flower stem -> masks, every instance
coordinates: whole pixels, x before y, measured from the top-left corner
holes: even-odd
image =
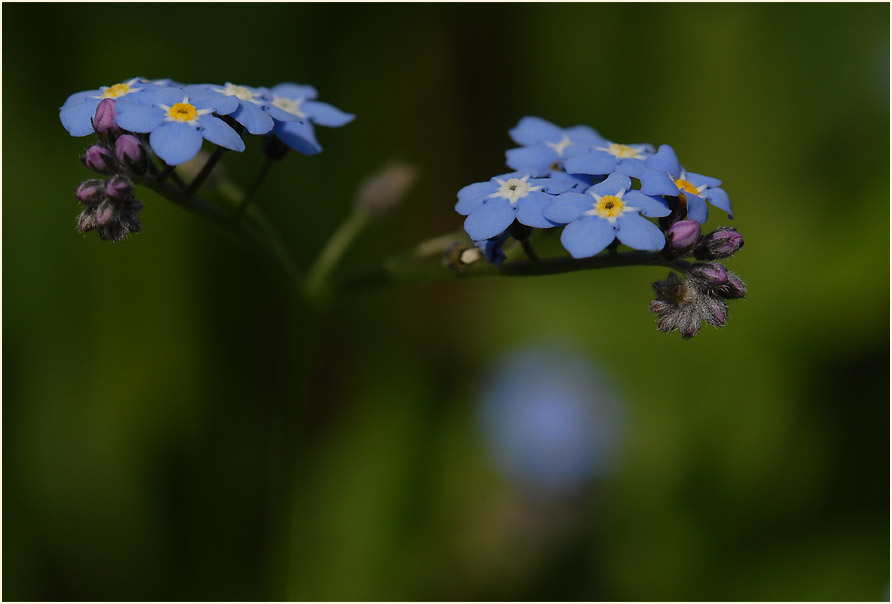
[[[192,197],[213,169],[220,159],[225,151],[223,147],[217,147],[217,148],[190,184],[186,190],[186,197]]]
[[[240,220],[253,197],[267,175],[274,162],[273,159],[267,158],[253,181],[247,191],[244,195],[234,215],[234,220]]]
[[[309,270],[303,288],[305,293],[312,298],[319,298],[325,293],[328,287],[328,280],[332,272],[351,244],[368,224],[370,215],[368,211],[356,206],[353,211],[332,235]]]
[[[520,242],[523,249],[531,264],[534,265],[539,265],[540,260],[528,238],[526,239],[521,239]]]

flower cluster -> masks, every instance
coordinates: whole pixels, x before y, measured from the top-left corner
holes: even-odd
[[[728,258],[744,243],[738,231],[725,227],[701,237],[700,226],[708,220],[708,204],[720,209],[733,218],[730,201],[719,180],[684,170],[670,145],[622,144],[610,141],[585,125],[563,129],[538,117],[525,117],[508,133],[519,147],[506,151],[507,166],[515,171],[460,189],[455,209],[465,217],[464,229],[487,260],[499,267],[507,258],[501,247],[512,238],[524,241],[524,249],[534,263],[538,261],[526,240],[534,230],[563,226],[560,239],[565,250],[576,260],[594,257],[605,250],[615,251],[621,243],[635,250],[650,251],[686,273],[687,277],[654,284],[659,297],[651,306],[659,315],[660,330],[678,329],[686,339],[696,334],[702,321],[721,327],[728,317],[724,299],[744,297],[743,284],[730,273],[709,280],[700,274],[710,265],[714,274],[725,270],[720,264],[697,264],[692,268],[683,258],[692,256],[702,261]]]
[[[272,158],[280,158],[289,147],[305,155],[320,153],[322,149],[315,137],[314,125],[343,126],[355,117],[317,99],[314,87],[283,83],[267,89],[233,84],[183,84],[168,80],[134,78],[114,85],[72,94],[60,108],[60,120],[67,131],[76,138],[96,133],[98,141],[88,149],[82,159],[85,167],[111,178],[100,188],[93,179],[81,184],[75,196],[87,206],[78,219],[78,228],[82,231],[97,229],[102,239],[117,241],[140,228],[137,212],[143,205],[132,199],[133,183],[149,172],[156,176],[158,172],[149,151],[168,167],[180,165],[194,158],[206,140],[225,150],[244,151],[244,134],[264,136],[264,150]],[[128,183],[126,187],[112,185],[112,181]]]

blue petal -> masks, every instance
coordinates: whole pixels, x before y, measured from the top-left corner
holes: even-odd
[[[286,111],[276,106],[267,104],[269,105],[264,105],[264,110],[274,119],[280,121],[296,121],[302,119],[294,114]]]
[[[288,98],[294,100],[302,98],[307,99],[314,99],[319,95],[314,87],[306,85],[299,85],[292,83],[280,83],[269,90],[275,96]]]
[[[205,115],[198,119],[199,126],[198,131],[206,140],[225,148],[237,151],[242,151],[246,148],[244,142],[236,131],[219,118],[209,115]]]
[[[240,101],[238,107],[231,115],[232,118],[245,127],[250,134],[256,135],[265,134],[271,131],[274,125],[273,119],[258,106],[248,101]]]
[[[98,96],[102,96],[102,90],[92,90],[90,91],[78,92],[69,96],[60,108],[64,108],[68,106],[80,103]],[[96,99],[97,104],[102,99]]]
[[[731,203],[728,195],[722,188],[708,188],[702,193],[712,205],[727,212],[729,217],[733,219],[733,215],[731,207]]]
[[[74,103],[63,107],[60,111],[60,120],[63,126],[72,136],[79,137],[88,135],[94,132],[94,130],[91,119],[94,115],[100,100],[94,99],[75,104]]]
[[[514,209],[508,200],[501,198],[493,198],[485,201],[472,211],[464,223],[464,228],[472,240],[481,240],[488,239],[500,234],[510,226],[516,217]]]
[[[640,175],[641,188],[641,192],[646,195],[657,195],[678,196],[679,192],[679,188],[667,172],[648,169]]]
[[[644,194],[637,190],[627,191],[621,200],[636,208],[644,215],[650,217],[660,217],[669,215],[671,212],[664,200],[660,197],[652,197]]]
[[[572,222],[565,227],[561,235],[561,241],[565,249],[575,258],[586,258],[596,255],[609,245],[614,239],[616,234],[613,226],[606,220],[592,216],[585,216]]]
[[[645,165],[644,160],[632,158],[623,158],[616,164],[616,171],[622,174],[639,179],[645,170]]]
[[[718,179],[693,173],[686,172],[684,176],[685,180],[686,180],[699,189],[701,186],[705,185],[710,188],[716,188],[721,186],[722,181]]]
[[[142,133],[150,132],[162,124],[165,116],[162,110],[152,106],[135,103],[116,103],[116,122],[123,129],[131,132]]]
[[[608,141],[602,137],[593,129],[587,126],[580,125],[571,127],[565,130],[566,135],[576,144],[583,145],[600,145]]]
[[[469,184],[458,191],[458,201],[455,207],[456,211],[462,215],[467,215],[480,204],[491,194],[499,190],[499,185],[491,181]]]
[[[556,224],[549,220],[543,215],[543,210],[556,198],[550,195],[536,191],[534,191],[519,199],[516,204],[515,216],[518,221],[523,224],[531,227],[540,228],[551,228]]]
[[[662,231],[656,225],[635,213],[627,213],[617,218],[617,235],[622,243],[634,249],[659,251],[665,246],[665,237]]]
[[[202,143],[202,137],[195,128],[184,123],[178,122],[167,122],[152,130],[150,137],[150,144],[155,154],[169,165],[178,165],[192,159],[200,150]]]
[[[612,173],[605,180],[589,188],[585,193],[594,193],[599,196],[610,195],[616,195],[617,193],[627,191],[631,186],[631,179],[625,175],[617,173]]]
[[[183,101],[187,94],[183,88],[169,87],[171,88],[154,88],[140,92],[137,97],[137,101],[142,104],[149,105],[158,105],[162,104],[168,106],[172,106]]]
[[[684,193],[686,201],[687,213],[688,218],[702,224],[706,222],[708,218],[708,210],[706,202],[702,197],[689,193]]]
[[[549,172],[551,166],[558,158],[557,153],[551,148],[543,144],[537,144],[535,145],[511,149],[506,152],[507,165],[516,170],[529,167],[535,170],[534,176],[546,176]]]
[[[509,130],[509,134],[514,141],[521,145],[530,145],[542,142],[558,142],[563,138],[564,132],[561,128],[541,118],[529,116],[521,119],[517,125],[513,129]]]
[[[305,112],[314,123],[325,126],[332,127],[339,127],[345,125],[355,119],[355,115],[344,112],[329,104],[316,101],[307,101],[301,104],[301,110]]]
[[[552,199],[549,205],[544,209],[543,214],[547,219],[558,224],[565,224],[570,223],[577,219],[586,211],[594,208],[594,200],[591,196],[575,193],[565,193]]]
[[[321,152],[322,148],[316,140],[313,127],[309,121],[294,121],[290,122],[277,122],[274,130],[274,134],[289,147],[305,155],[313,155]]]
[[[681,171],[679,162],[673,148],[668,145],[661,145],[656,154],[649,157],[645,160],[646,168],[667,172],[676,180],[680,175]]]
[[[615,157],[603,151],[594,150],[588,153],[569,158],[564,163],[565,170],[569,173],[576,173],[596,175],[610,174],[616,170],[617,161]]]

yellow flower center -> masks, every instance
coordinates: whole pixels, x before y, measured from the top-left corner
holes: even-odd
[[[131,86],[127,83],[120,83],[114,85],[107,88],[103,91],[102,98],[116,98],[128,94],[131,90]]]
[[[694,185],[687,181],[683,179],[678,179],[674,182],[680,191],[691,193],[696,195],[700,194],[698,190]]]
[[[595,203],[595,211],[597,215],[603,218],[610,218],[619,216],[623,214],[624,204],[620,198],[612,195],[606,195]]]
[[[627,145],[613,143],[605,150],[612,155],[619,158],[634,158],[638,156],[639,152]]]
[[[198,117],[198,112],[192,104],[180,102],[182,103],[177,103],[170,107],[168,114],[171,119],[176,121],[187,122],[194,120]]]

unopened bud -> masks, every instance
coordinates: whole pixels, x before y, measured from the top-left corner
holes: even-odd
[[[137,175],[141,175],[146,172],[148,165],[148,159],[143,146],[137,137],[129,134],[124,134],[115,140],[115,155],[118,161],[129,168]]]
[[[96,179],[91,179],[81,183],[76,190],[75,195],[78,201],[87,205],[93,205],[100,202],[105,197],[105,185],[104,181]]]
[[[731,256],[743,246],[744,242],[741,235],[736,229],[729,227],[722,227],[708,234],[702,238],[696,246],[693,251],[694,256],[699,259],[717,259]]]
[[[728,279],[728,273],[723,265],[716,263],[697,263],[690,270],[691,277],[695,279],[702,285],[709,289],[718,287],[726,283]]]
[[[114,205],[108,200],[106,200],[99,205],[96,210],[95,217],[96,224],[100,226],[104,226],[110,223],[114,217],[115,211]]]
[[[94,145],[89,147],[82,158],[82,161],[87,168],[101,174],[107,174],[113,172],[114,163],[110,152],[104,147],[100,145]]]
[[[718,295],[726,299],[739,299],[745,297],[746,293],[746,288],[744,284],[736,274],[729,272],[727,282],[715,290]]]
[[[106,193],[109,197],[121,200],[127,199],[131,196],[133,189],[133,184],[128,178],[121,176],[113,176],[106,184],[105,189]]]
[[[723,301],[711,296],[705,296],[700,300],[701,314],[704,321],[715,327],[721,327],[726,324],[728,316],[728,307]]]
[[[94,131],[104,140],[108,140],[113,136],[121,132],[121,128],[116,124],[116,113],[115,100],[111,98],[104,98],[98,105],[93,120]]]
[[[669,228],[666,236],[667,246],[675,255],[679,255],[688,251],[697,243],[701,236],[700,224],[692,220],[683,220],[675,223]]]
[[[364,182],[360,187],[356,200],[357,207],[374,213],[379,213],[387,210],[399,202],[415,181],[417,176],[417,171],[410,165],[398,162],[385,167],[381,171]]]
[[[77,223],[77,229],[83,233],[96,229],[95,212],[91,209],[86,209],[78,216]]]

